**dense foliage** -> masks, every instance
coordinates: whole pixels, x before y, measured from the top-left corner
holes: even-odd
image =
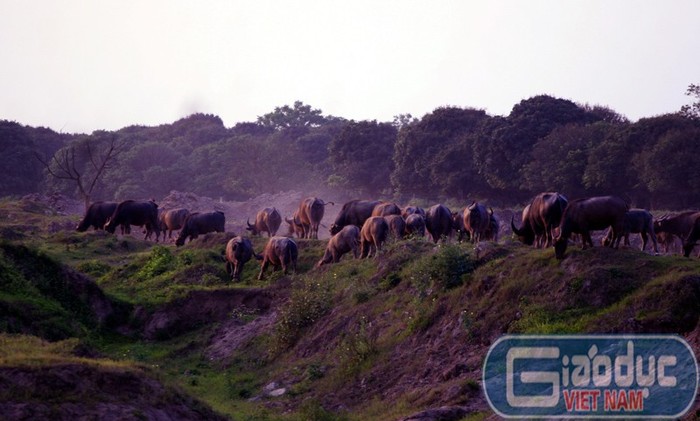
[[[338,188],[346,195],[367,198],[385,197],[404,202],[416,196],[431,201],[488,199],[495,205],[519,205],[538,192],[556,189],[573,197],[613,193],[629,198],[634,206],[670,209],[700,207],[700,171],[691,162],[700,150],[700,125],[695,104],[684,107],[679,113],[644,118],[632,123],[609,108],[587,106],[541,94],[517,103],[508,116],[493,116],[474,108],[440,107],[418,119],[407,115],[397,116],[393,122],[353,121],[327,115],[299,101],[259,117],[256,122],[243,122],[227,129],[218,116],[195,114],[169,124],[154,127],[132,126],[112,132],[98,131],[91,134],[68,135],[0,120],[0,150],[5,158],[4,176],[0,183],[0,196],[17,196],[37,191],[58,191],[78,197],[75,182],[54,178],[40,163],[69,148],[84,152],[86,144],[94,154],[108,140],[125,146],[95,185],[92,200],[121,200],[129,198],[162,198],[172,190],[191,191],[208,197],[243,200],[256,195],[292,189],[313,193],[324,187]],[[90,175],[92,164],[88,153],[77,154],[77,170]],[[694,84],[688,94],[697,96]]]

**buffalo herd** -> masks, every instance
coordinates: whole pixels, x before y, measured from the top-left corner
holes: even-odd
[[[563,259],[569,244],[579,238],[583,248],[594,247],[591,231],[606,231],[601,241],[603,246],[618,248],[622,239],[629,246],[629,234],[640,234],[644,251],[650,238],[656,255],[659,242],[668,254],[670,245],[678,238],[682,241],[683,254],[687,257],[700,237],[700,211],[691,211],[654,218],[648,210],[631,208],[626,201],[617,196],[601,196],[570,200],[558,192],[545,192],[537,195],[524,207],[518,227],[513,217],[510,224],[514,237],[525,244],[540,248],[554,247],[556,259]],[[382,201],[352,200],[343,205],[330,227],[331,237],[317,266],[338,262],[344,254],[351,253],[355,259],[379,255],[386,240],[428,236],[434,243],[445,242],[456,233],[457,241],[467,240],[477,245],[480,241],[498,241],[500,224],[492,209],[476,201],[456,213],[440,203],[426,209],[414,206],[400,207],[394,203]],[[281,268],[285,273],[296,270],[298,250],[293,237],[316,239],[326,206],[334,204],[315,197],[302,199],[290,218],[284,217],[289,229],[286,236],[276,235],[284,218],[275,207],[267,207],[257,212],[253,225],[248,219],[246,229],[253,235],[267,234],[269,239],[261,254],[255,254],[251,240],[239,235],[228,242],[225,249],[226,268],[233,280],[239,280],[243,265],[252,258],[262,262],[258,279],[262,279],[267,267]],[[160,211],[154,200],[144,201],[127,200],[122,202],[96,202],[91,204],[76,229],[82,232],[91,227],[113,233],[119,225],[122,234],[129,233],[131,225],[142,226],[147,240],[155,233],[157,243],[161,232],[171,240],[173,231],[180,230],[175,243],[178,247],[208,232],[225,232],[224,212],[190,212],[183,208]]]

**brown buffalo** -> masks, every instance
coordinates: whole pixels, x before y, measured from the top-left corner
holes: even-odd
[[[158,241],[160,230],[158,220],[158,205],[152,201],[141,201],[127,200],[119,203],[112,214],[106,222],[104,227],[107,232],[114,233],[117,226],[122,225],[129,225],[144,226],[146,230],[145,240],[150,236],[151,232],[156,232],[156,241]]]
[[[473,202],[470,206],[466,207],[463,211],[463,223],[464,229],[469,233],[471,241],[474,243],[478,243],[485,235],[489,228],[492,211],[487,210],[485,206],[477,202]]]
[[[529,205],[529,209],[527,213],[523,212],[523,225],[519,230],[512,224],[513,232],[526,244],[530,245],[534,244],[538,247],[550,247],[553,243],[554,236],[554,231],[560,224],[564,209],[568,204],[568,199],[560,193],[554,192],[545,192],[539,194],[533,198]]]
[[[623,199],[613,196],[602,196],[570,201],[564,212],[559,228],[559,236],[555,242],[555,254],[558,259],[563,259],[571,234],[580,234],[582,238],[583,249],[588,246],[593,247],[590,231],[603,230],[612,226],[613,232],[613,240],[610,247],[618,248],[623,229],[625,215],[630,208]]]
[[[297,243],[292,238],[276,236],[269,239],[263,251],[261,258],[262,262],[258,280],[262,280],[266,269],[269,265],[273,265],[273,270],[277,270],[278,268],[282,268],[284,274],[287,274],[290,269],[294,272],[296,272],[298,253]]]
[[[225,251],[226,267],[226,271],[231,276],[233,281],[240,280],[241,274],[244,264],[254,257],[258,257],[254,252],[251,241],[247,237],[236,236],[227,243]]]
[[[165,232],[168,231],[168,238],[171,239],[172,237],[172,233],[174,230],[178,230],[182,228],[187,217],[190,213],[188,209],[180,208],[178,209],[173,209],[161,212],[159,215],[159,225],[162,232],[163,230],[163,237],[165,240]]]
[[[624,239],[624,244],[630,246],[629,233],[639,233],[643,241],[641,250],[644,251],[648,241],[648,237],[651,237],[655,254],[658,254],[658,244],[653,225],[653,218],[650,212],[644,209],[630,209],[625,216],[622,235]],[[613,239],[613,232],[610,227],[601,241],[603,246],[610,246]]]
[[[401,209],[395,203],[387,202],[381,202],[375,206],[370,216],[378,216],[397,215],[401,215]]]
[[[277,209],[273,207],[267,207],[257,212],[256,217],[255,224],[251,225],[248,219],[246,230],[251,231],[251,235],[262,235],[262,232],[267,232],[269,237],[275,236],[281,224],[282,219],[281,215]]]
[[[389,232],[394,238],[398,240],[403,239],[405,232],[406,223],[402,216],[394,214],[384,216],[385,221],[386,221],[389,228]]]
[[[511,227],[513,232],[518,238],[522,242],[527,245],[533,245],[535,242],[536,235],[529,216],[531,205],[529,204],[522,210],[521,223],[521,227],[517,228],[514,223],[514,216],[512,216],[511,221]]]
[[[418,213],[414,213],[407,215],[405,223],[405,236],[415,235],[421,238],[425,236],[425,229],[426,231],[425,221],[424,217]]]
[[[225,216],[223,212],[219,211],[215,211],[213,212],[203,213],[195,212],[190,214],[186,219],[178,237],[176,240],[176,246],[182,246],[189,237],[190,242],[199,236],[211,232],[225,232]]]
[[[426,212],[423,208],[414,206],[407,206],[401,211],[401,215],[406,219],[410,215],[414,214],[418,214],[422,216],[424,219],[426,216]]]
[[[306,228],[302,225],[298,215],[298,210],[295,210],[293,214],[291,219],[285,217],[285,221],[288,225],[288,236],[291,237],[295,235],[299,238],[304,238]]]
[[[353,200],[344,204],[341,210],[337,216],[334,223],[330,226],[330,233],[333,235],[340,231],[345,225],[355,225],[359,227],[363,226],[365,221],[371,216],[375,206],[382,202],[377,201]]]
[[[500,223],[494,214],[493,210],[490,207],[488,212],[489,216],[489,223],[486,231],[483,238],[484,240],[497,242],[499,234],[500,228]]]
[[[452,230],[452,214],[448,207],[441,204],[436,204],[429,208],[426,214],[425,224],[428,232],[433,238],[434,243],[437,243],[441,238],[445,241],[450,237]]]
[[[360,258],[370,257],[372,255],[377,256],[381,250],[383,244],[386,240],[389,232],[389,227],[384,218],[379,216],[372,216],[366,220],[362,227],[360,235],[360,243],[361,251]]]
[[[334,205],[334,202],[325,202],[322,200],[315,197],[309,197],[301,201],[298,210],[299,223],[304,227],[304,238],[318,239],[318,232],[319,226],[324,215],[326,205]]]
[[[330,263],[337,263],[344,254],[352,252],[354,257],[358,258],[359,253],[360,233],[360,229],[354,225],[347,225],[339,232],[330,238],[323,256],[317,264],[317,267]]]

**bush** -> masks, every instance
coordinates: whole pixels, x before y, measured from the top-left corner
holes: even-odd
[[[175,259],[170,249],[163,246],[156,245],[152,249],[148,259],[142,268],[138,271],[137,276],[142,279],[148,279],[153,278],[171,269],[175,261]]]
[[[293,345],[300,335],[303,329],[313,324],[330,310],[331,306],[331,294],[328,285],[307,281],[300,288],[296,288],[292,291],[291,296],[287,304],[281,311],[279,319],[276,328],[276,342],[282,349]]]

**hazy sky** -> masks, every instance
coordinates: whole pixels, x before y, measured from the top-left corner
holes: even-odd
[[[694,0],[410,1],[311,1],[307,0],[195,1],[128,1],[0,0],[0,118],[71,133],[114,130],[134,124],[155,125],[169,123],[195,112],[217,114],[228,128],[299,100],[328,114],[351,119],[389,121],[397,114],[412,113],[416,118],[444,105],[483,108],[491,115],[506,115],[519,101],[540,94],[609,107],[633,120],[675,111],[692,100],[683,94],[690,83],[700,83],[700,1]]]

